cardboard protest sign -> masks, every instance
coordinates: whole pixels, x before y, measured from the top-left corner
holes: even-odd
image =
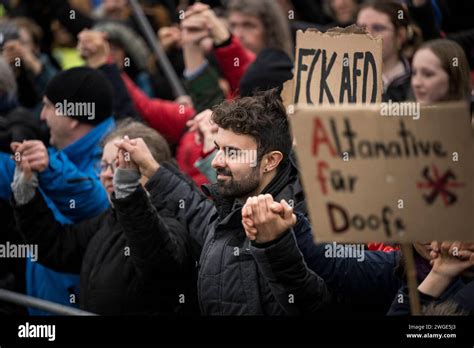
[[[419,118],[383,116],[379,105],[301,106],[290,118],[293,133],[296,138],[296,147],[302,179],[316,241],[321,242],[329,241],[344,242],[377,242],[396,241],[401,242],[443,240],[474,240],[474,192],[473,139],[467,105],[460,103],[449,103],[420,108]]]
[[[315,29],[309,29],[304,32],[300,30],[297,32],[294,76],[292,84],[288,84],[287,89],[291,88],[292,103],[286,102],[286,106],[293,104],[330,104],[353,103],[373,103],[381,101],[382,89],[381,69],[382,65],[382,39],[374,39],[364,30],[356,26],[351,26],[345,29],[339,28],[334,28],[322,33]],[[289,92],[285,89],[283,94]]]

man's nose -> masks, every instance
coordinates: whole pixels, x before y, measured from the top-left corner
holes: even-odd
[[[224,155],[222,150],[219,150],[214,158],[211,163],[211,166],[214,168],[221,168],[226,166],[225,159]]]
[[[243,30],[240,26],[236,26],[234,29],[232,34],[241,42],[243,42]]]
[[[108,166],[104,171],[103,169],[100,175],[105,178],[109,178],[113,177],[113,172],[110,166]]]
[[[45,107],[43,107],[40,114],[40,118],[42,121],[46,121],[46,114]]]

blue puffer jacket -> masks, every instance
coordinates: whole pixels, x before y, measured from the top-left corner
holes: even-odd
[[[102,150],[100,144],[105,135],[116,126],[112,116],[98,125],[83,137],[60,151],[53,148],[48,148],[49,160],[49,167],[39,175],[39,186],[48,206],[52,210],[57,221],[63,224],[75,223],[102,213],[109,205],[107,195],[99,180],[99,166]],[[78,303],[79,276],[70,274],[55,272],[37,263],[27,260],[26,277],[26,286],[28,295],[66,305],[71,305],[71,295],[75,294],[75,302]],[[11,189],[10,185],[13,179],[15,164],[7,153],[0,153],[0,198],[7,200],[11,197]],[[48,315],[49,313],[30,308],[30,315]]]

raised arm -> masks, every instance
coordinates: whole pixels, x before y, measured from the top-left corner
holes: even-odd
[[[88,170],[83,170],[70,160],[64,151],[57,151],[53,149],[47,149],[42,141],[34,140],[30,140],[22,143],[12,143],[12,150],[15,155],[29,160],[32,170],[38,172],[39,185],[48,198],[52,201],[62,214],[72,221],[76,221],[81,220],[85,217],[90,217],[95,216],[107,209],[108,205],[108,200],[105,191],[100,183],[98,178],[92,167]]]
[[[38,246],[37,261],[46,266],[60,272],[76,273],[80,272],[83,257],[89,241],[100,227],[102,216],[73,225],[61,225],[55,218],[37,187],[38,183],[37,174],[31,171],[27,160],[23,160],[16,168],[12,185],[13,195],[11,202],[14,212],[16,223],[24,240],[29,244]]]
[[[128,140],[124,140],[116,146],[129,153],[131,158],[137,165],[142,175],[150,179],[145,186],[151,196],[152,202],[157,201],[162,205],[164,204],[169,211],[177,218],[184,222],[191,236],[202,246],[206,237],[209,225],[217,216],[217,212],[213,203],[198,191],[192,183],[184,179],[178,172],[173,170],[171,166],[161,165],[156,162],[142,138]]]
[[[286,313],[291,315],[310,314],[320,311],[329,301],[329,294],[323,279],[308,268],[297,245],[293,229],[309,228],[309,223],[302,215],[298,222],[292,208],[283,199],[281,203],[274,202],[272,196],[268,194],[249,198],[242,209],[243,223],[247,236],[252,242],[251,251],[275,298]]]
[[[139,274],[148,276],[143,279],[151,279],[158,273],[166,273],[171,274],[182,271],[188,263],[190,256],[188,252],[188,236],[184,227],[175,219],[165,219],[160,216],[140,183],[141,174],[132,159],[125,157],[123,151],[119,149],[118,158],[119,166],[114,175],[114,184],[115,192],[112,199],[116,212],[118,221],[123,229],[131,250],[130,255]]]

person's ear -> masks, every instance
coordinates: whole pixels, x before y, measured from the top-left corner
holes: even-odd
[[[72,130],[77,129],[80,123],[78,120],[74,119],[70,119],[69,128]]]
[[[264,156],[263,161],[263,172],[266,173],[270,172],[276,168],[277,168],[283,158],[283,154],[279,151],[272,151]]]

